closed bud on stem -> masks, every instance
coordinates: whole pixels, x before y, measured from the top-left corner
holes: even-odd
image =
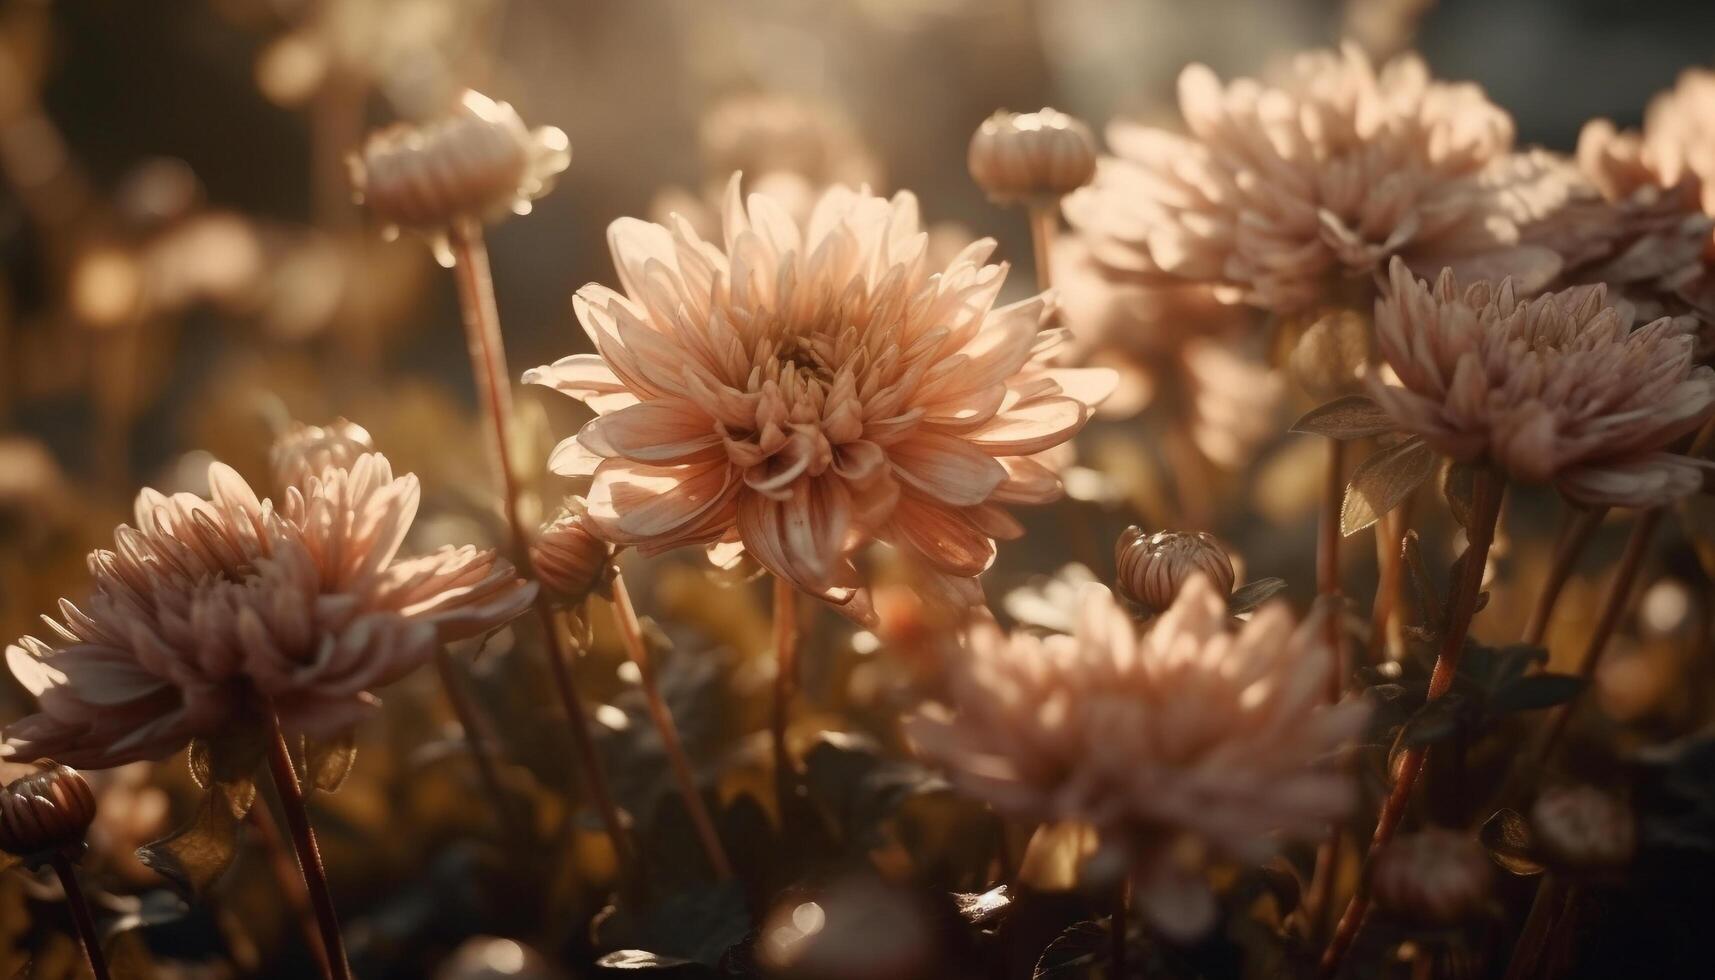
[[[1124,596],[1156,612],[1165,610],[1192,577],[1199,574],[1207,577],[1216,591],[1223,596],[1230,594],[1235,580],[1235,572],[1228,556],[1213,536],[1206,532],[1182,532],[1164,531],[1147,534],[1135,525],[1120,534],[1115,551],[1117,589]]]
[[[1468,921],[1480,913],[1490,897],[1494,874],[1491,860],[1478,842],[1463,834],[1440,828],[1434,828],[1396,838],[1378,853],[1371,873],[1376,906],[1408,924],[1430,927],[1449,927]]]
[[[998,111],[982,123],[973,136],[968,153],[968,167],[973,180],[997,204],[1007,205],[1022,201],[1037,205],[1051,203],[1087,184],[1094,178],[1097,156],[1094,138],[1088,126],[1080,119],[1047,107],[1037,112],[1024,114]]]
[[[611,580],[614,566],[612,545],[597,536],[581,501],[573,498],[553,521],[544,526],[531,548],[531,560],[541,586],[558,603],[575,606],[598,589],[605,589]]]
[[[1571,872],[1599,872],[1617,870],[1629,863],[1636,850],[1636,822],[1631,808],[1621,799],[1590,786],[1565,786],[1547,789],[1540,794],[1531,809],[1530,822],[1538,851],[1552,866]]]
[[[441,119],[418,125],[398,124],[371,134],[361,152],[348,161],[359,200],[390,226],[438,232],[458,219],[480,219],[500,212],[529,213],[531,202],[551,189],[554,178],[570,163],[570,145],[563,131],[550,127],[528,130],[513,107],[467,90],[455,111]]]
[[[13,781],[0,791],[0,849],[23,857],[30,862],[46,861],[59,853],[73,859],[81,854],[86,833],[96,814],[96,799],[84,777],[69,766],[44,761],[37,764],[38,771]]]

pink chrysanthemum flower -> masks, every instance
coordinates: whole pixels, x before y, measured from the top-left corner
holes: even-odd
[[[281,508],[259,498],[236,472],[218,462],[209,469],[210,498],[144,490],[137,499],[135,526],[120,525],[114,548],[90,555],[94,594],[81,607],[65,601],[49,642],[27,637],[7,650],[7,663],[20,682],[39,698],[40,712],[7,727],[8,752],[25,760],[50,756],[80,767],[102,768],[169,755],[193,739],[227,735],[258,711],[272,709],[286,731],[321,738],[340,734],[379,705],[371,690],[398,679],[430,658],[438,644],[493,629],[525,610],[535,592],[492,552],[450,547],[416,559],[396,555],[415,515],[420,491],[414,476],[394,477],[385,457],[364,453],[346,466],[329,466],[288,488]],[[301,458],[281,470],[300,475],[306,466]]]
[[[1444,271],[1432,287],[1396,260],[1390,269],[1391,289],[1376,307],[1378,349],[1397,380],[1377,374],[1368,379],[1369,393],[1397,425],[1456,461],[1493,463],[1521,482],[1551,482],[1570,499],[1592,505],[1645,507],[1663,504],[1698,490],[1705,468],[1693,459],[1665,451],[1715,412],[1715,370],[1694,364],[1692,336],[1665,317],[1633,331],[1619,311],[1605,303],[1602,287],[1579,287],[1526,300],[1511,282],[1479,282],[1462,291],[1451,271]]]
[[[608,540],[652,553],[691,544],[713,545],[724,560],[740,548],[772,573],[837,605],[847,605],[862,592],[851,554],[872,538],[888,542],[935,571],[952,598],[980,600],[973,580],[994,558],[994,540],[1021,533],[1002,505],[1051,501],[1061,490],[1055,473],[1030,457],[1070,440],[1114,383],[1111,371],[1055,369],[1048,360],[1062,340],[1061,330],[1042,330],[1043,297],[995,308],[1007,267],[985,264],[994,242],[969,245],[944,271],[929,268],[915,198],[904,192],[889,200],[839,187],[825,193],[802,228],[766,195],[740,198],[736,176],[726,199],[724,244],[706,243],[682,220],[665,227],[632,219],[614,221],[609,237],[624,294],[592,283],[577,294],[574,310],[599,353],[572,356],[524,376],[584,401],[598,416],[556,449],[549,466],[562,475],[593,475],[587,513]],[[866,601],[848,609],[861,618]]]
[[[1514,136],[1512,120],[1474,85],[1433,82],[1420,58],[1405,54],[1377,70],[1359,49],[1350,47],[1299,54],[1277,82],[1242,79],[1224,84],[1204,65],[1190,65],[1179,77],[1179,101],[1188,136],[1121,123],[1107,134],[1117,156],[1103,161],[1093,185],[1067,198],[1066,213],[1101,262],[1121,272],[1206,282],[1220,286],[1225,297],[1288,315],[1343,298],[1349,280],[1367,280],[1396,255],[1431,275],[1446,266],[1498,279],[1506,274],[1535,289],[1557,273],[1560,259],[1548,248],[1523,243],[1496,181],[1485,176],[1487,166],[1508,156]]]
[[[1193,938],[1212,924],[1216,907],[1203,871],[1216,861],[1265,862],[1282,838],[1311,839],[1355,803],[1355,781],[1336,766],[1336,754],[1364,726],[1368,708],[1360,699],[1327,706],[1327,683],[1334,664],[1315,621],[1296,626],[1284,603],[1265,605],[1247,624],[1233,624],[1223,595],[1198,576],[1183,588],[1171,607],[1143,632],[1102,586],[1087,583],[1079,592],[1077,620],[1070,635],[1006,634],[989,621],[972,628],[965,653],[953,662],[952,692],[957,714],[928,709],[908,721],[908,733],[920,754],[948,769],[957,784],[1007,814],[1031,821],[1076,821],[1097,827],[1105,845],[1122,847],[1132,860],[1137,902],[1169,935]]]
[[[1623,287],[1625,297],[1650,314],[1693,314],[1705,325],[1715,324],[1715,219],[1715,72],[1700,69],[1684,72],[1673,89],[1657,95],[1648,106],[1642,131],[1619,131],[1608,119],[1591,120],[1580,133],[1576,161],[1610,206],[1602,230],[1619,245],[1584,277]]]

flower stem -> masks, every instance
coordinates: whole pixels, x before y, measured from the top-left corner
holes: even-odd
[[[1334,668],[1330,676],[1329,701],[1339,702],[1351,669],[1345,636],[1340,571],[1340,519],[1345,486],[1343,443],[1329,438],[1317,555],[1317,583],[1324,621],[1325,639],[1333,656]],[[1330,823],[1327,837],[1319,847],[1307,902],[1313,936],[1320,937],[1331,909],[1342,834],[1341,824]]]
[[[1340,563],[1340,519],[1345,486],[1344,473],[1344,443],[1329,438],[1317,559],[1318,594],[1324,605],[1325,639],[1334,656],[1335,669],[1330,679],[1329,701],[1336,702],[1341,698],[1351,668],[1345,638]]]
[[[782,578],[775,577],[773,588],[773,635],[777,664],[773,688],[771,743],[776,776],[777,802],[783,823],[796,778],[796,766],[791,756],[787,740],[791,701],[796,689],[798,627],[797,620],[797,596],[794,587]]]
[[[1051,260],[1052,244],[1056,228],[1059,204],[1057,200],[1050,204],[1034,204],[1029,206],[1028,214],[1031,233],[1038,291],[1045,291],[1051,287]]]
[[[1376,539],[1378,555],[1378,583],[1372,606],[1369,656],[1372,663],[1400,659],[1402,639],[1398,624],[1398,618],[1403,580],[1403,541],[1410,524],[1410,517],[1416,494],[1411,494],[1376,524]]]
[[[1579,666],[1579,676],[1587,680],[1592,677],[1603,653],[1629,604],[1643,560],[1662,515],[1661,509],[1652,509],[1641,513],[1624,548],[1619,565],[1610,581],[1596,625],[1589,635]],[[1538,764],[1533,769],[1538,770],[1549,761],[1576,704],[1576,699],[1554,706],[1542,729],[1543,733],[1534,756]]]
[[[292,858],[286,849],[280,830],[268,807],[259,800],[252,805],[246,816],[247,821],[256,832],[267,854],[275,880],[299,927],[305,942],[324,974],[330,973],[329,963],[316,920],[309,894]]]
[[[455,667],[451,655],[444,646],[436,646],[436,666],[444,692],[458,722],[485,792],[492,802],[497,822],[502,832],[516,841],[527,840],[528,830],[518,819],[499,775],[499,767],[493,751],[489,727]]]
[[[721,880],[733,877],[733,869],[696,782],[695,776],[682,744],[676,724],[661,693],[636,610],[623,579],[616,571],[612,585],[614,618],[629,657],[639,670],[640,682],[652,720],[660,736],[678,789],[712,867]]]
[[[525,573],[532,576],[527,535],[519,508],[519,485],[506,427],[511,415],[511,390],[489,263],[479,223],[461,218],[449,230],[449,241],[474,380],[485,409],[514,559]],[[634,881],[639,880],[636,858],[594,746],[589,717],[580,700],[570,668],[570,653],[547,597],[539,593],[535,606],[548,648],[549,668],[566,711],[583,779],[621,864],[622,873]]]
[[[1569,912],[1574,900],[1573,886],[1563,883],[1550,872],[1538,885],[1526,922],[1514,947],[1504,976],[1506,980],[1524,980],[1539,975],[1544,956],[1550,948],[1559,926],[1569,918]]]
[[[1522,643],[1533,646],[1541,644],[1556,604],[1579,558],[1594,532],[1606,515],[1607,507],[1575,507],[1567,513],[1558,534],[1548,573],[1523,633]]]
[[[539,601],[537,607],[549,649],[550,666],[556,687],[566,711],[584,787],[597,811],[616,854],[622,877],[635,887],[641,884],[641,865],[611,792],[595,746],[589,714],[577,693],[571,669],[572,647],[566,640],[558,618],[545,604]]]
[[[273,735],[269,751],[269,767],[293,841],[301,874],[309,895],[326,955],[327,976],[332,980],[350,980],[352,976],[317,841],[306,811],[303,792],[293,765],[287,743],[276,719],[270,716],[269,722]]]
[[[502,505],[516,556],[527,562],[528,538],[519,513],[519,486],[506,426],[511,418],[511,390],[488,257],[480,226],[467,218],[454,222],[449,238],[473,376],[490,431],[496,471],[502,494]]]
[[[1460,559],[1458,579],[1448,603],[1439,650],[1428,685],[1427,700],[1432,702],[1448,694],[1478,601],[1487,559],[1499,518],[1504,491],[1502,477],[1489,467],[1477,471],[1474,479],[1471,523],[1467,530],[1467,546]],[[1392,839],[1404,816],[1413,789],[1422,771],[1427,752],[1422,745],[1406,748],[1397,765],[1395,782],[1382,807],[1366,857],[1368,863]],[[1322,959],[1320,973],[1324,979],[1336,976],[1342,959],[1359,932],[1369,907],[1370,891],[1367,874],[1360,876],[1358,886],[1337,926]]]
[[[70,911],[90,969],[96,980],[109,980],[110,975],[92,914],[76,875],[75,867],[64,854],[56,853],[52,859],[52,865],[62,884]]]
[[[1580,664],[1580,676],[1587,680],[1593,676],[1603,653],[1629,603],[1645,552],[1664,511],[1658,507],[1641,513],[1626,546],[1614,576],[1610,583],[1596,627],[1590,635]],[[1538,770],[1549,761],[1577,702],[1573,700],[1554,707],[1535,755]],[[1698,459],[1715,439],[1715,417],[1711,417],[1698,431],[1685,451],[1688,456]]]

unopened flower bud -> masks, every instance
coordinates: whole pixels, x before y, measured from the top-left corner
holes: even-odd
[[[1231,592],[1236,577],[1230,559],[1214,537],[1206,532],[1161,532],[1146,534],[1137,526],[1127,527],[1118,539],[1115,552],[1118,592],[1155,612],[1165,610],[1192,577],[1199,574],[1207,577],[1214,588],[1223,596]]]
[[[597,536],[580,502],[574,500],[551,522],[544,527],[531,547],[531,560],[541,586],[557,601],[571,606],[582,602],[591,592],[604,585],[612,574],[612,546]]]
[[[1328,400],[1361,391],[1361,379],[1369,360],[1371,328],[1366,318],[1355,311],[1342,309],[1318,313],[1300,336],[1287,361],[1290,374],[1299,387],[1315,399]]]
[[[45,761],[38,764],[38,771],[13,781],[0,791],[0,850],[33,859],[42,859],[58,852],[74,857],[81,852],[86,833],[96,814],[96,799],[84,777],[69,767]]]
[[[1372,872],[1373,890],[1378,907],[1407,923],[1431,927],[1452,926],[1472,919],[1489,899],[1494,874],[1492,862],[1480,844],[1469,836],[1445,829],[1433,828],[1396,838],[1378,853]]]
[[[312,477],[320,477],[328,468],[350,469],[361,455],[376,452],[370,433],[361,426],[342,418],[324,426],[311,426],[294,422],[288,430],[277,438],[271,450],[270,459],[277,485],[282,489],[291,487],[304,488]]]
[[[1566,786],[1546,789],[1538,797],[1531,810],[1530,823],[1538,850],[1553,865],[1572,871],[1595,872],[1620,868],[1630,861],[1636,849],[1636,828],[1634,816],[1629,806],[1618,798],[1591,786]]]
[[[383,221],[396,228],[438,230],[460,218],[479,219],[504,210],[528,214],[531,202],[551,189],[553,178],[565,169],[570,159],[569,143],[563,131],[551,126],[528,130],[517,113],[508,103],[496,102],[476,92],[466,90],[456,110],[445,118],[420,125],[398,124],[374,133],[350,163],[353,183],[360,199]]]
[[[973,136],[968,153],[968,168],[973,179],[996,204],[1010,204],[1021,200],[1040,202],[1055,200],[1089,183],[1095,174],[1097,153],[1090,127],[1077,118],[1046,107],[1038,112],[1023,114],[998,111],[982,123]]]

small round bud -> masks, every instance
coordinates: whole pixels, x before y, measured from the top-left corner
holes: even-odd
[[[376,452],[370,433],[361,426],[342,418],[324,426],[312,426],[294,422],[273,444],[269,458],[279,488],[304,488],[312,477],[318,477],[331,468],[350,469],[361,455]]]
[[[81,851],[86,833],[96,814],[96,799],[85,778],[71,767],[44,761],[37,764],[39,771],[13,781],[0,791],[0,849],[30,859],[44,859],[57,852],[75,858]]]
[[[1082,120],[1046,107],[1038,112],[1025,114],[998,111],[982,123],[973,136],[968,153],[968,168],[973,179],[995,203],[1004,205],[1023,200],[1041,203],[1055,200],[1089,183],[1095,175],[1097,153],[1094,139],[1088,126]]]
[[[1117,540],[1115,553],[1118,591],[1124,596],[1156,612],[1166,610],[1192,575],[1203,574],[1221,594],[1230,594],[1236,575],[1230,560],[1215,538],[1206,532],[1161,532],[1146,534],[1137,525],[1127,528]]]
[[[1289,372],[1301,389],[1314,398],[1328,400],[1361,391],[1361,379],[1369,361],[1371,328],[1365,317],[1355,311],[1342,309],[1318,313],[1299,337],[1288,359]]]
[[[1481,911],[1490,896],[1494,873],[1492,862],[1480,844],[1468,836],[1450,830],[1435,828],[1397,838],[1379,852],[1372,870],[1373,890],[1378,907],[1408,923],[1430,927],[1447,927],[1468,921]]]
[[[465,92],[456,111],[442,119],[420,125],[398,124],[372,134],[359,154],[350,159],[351,177],[359,198],[383,221],[394,227],[437,230],[460,218],[480,218],[509,209],[522,215],[530,210],[530,202],[546,193],[570,161],[569,143],[563,131],[549,126],[529,131],[510,104],[499,103],[470,90]]]
[[[541,587],[557,601],[569,605],[580,603],[593,591],[605,585],[611,576],[613,551],[611,545],[597,536],[580,501],[573,499],[553,521],[543,527],[531,548],[531,560]]]
[[[1596,872],[1621,868],[1630,861],[1636,849],[1636,829],[1634,816],[1629,806],[1616,797],[1590,786],[1564,786],[1544,790],[1531,808],[1530,823],[1538,850],[1550,864],[1571,871]]]

